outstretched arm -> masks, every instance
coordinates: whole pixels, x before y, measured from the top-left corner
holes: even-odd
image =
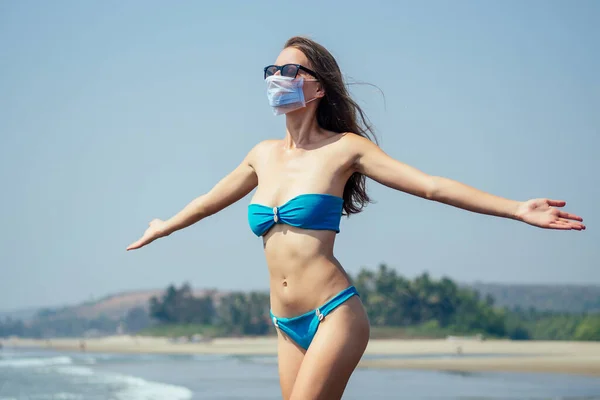
[[[167,236],[176,231],[187,227],[209,216],[218,212],[242,198],[257,186],[258,179],[251,163],[252,150],[238,167],[221,180],[207,193],[198,197],[185,206],[182,210],[168,220],[164,221],[156,219],[150,222],[149,227],[141,238],[127,247],[127,250],[137,249],[161,237]]]
[[[356,171],[365,175],[380,183],[392,188],[427,199],[450,205],[474,212],[518,220],[536,226],[544,228],[568,230],[580,230],[585,229],[581,217],[560,210],[554,207],[563,207],[566,203],[560,200],[540,199],[534,199],[524,202],[507,199],[484,192],[459,182],[442,177],[429,175],[415,168],[394,159],[381,150],[377,145],[357,135],[351,135],[352,145],[356,155],[355,166]]]

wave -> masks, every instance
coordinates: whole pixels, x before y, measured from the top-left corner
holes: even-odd
[[[73,361],[70,357],[62,356],[57,357],[41,358],[14,358],[4,359],[0,360],[0,367],[26,368],[31,367],[41,367],[59,365],[68,365],[73,363]]]
[[[69,393],[61,392],[53,395],[52,398],[54,400],[80,400],[84,398],[80,395]]]
[[[85,387],[97,387],[92,390],[111,390],[111,399],[120,400],[188,400],[192,398],[193,392],[185,387],[147,380],[140,378],[96,369],[92,366],[97,363],[98,359],[102,360],[103,357],[97,357],[73,355],[73,358],[68,356],[42,357],[34,357],[4,358],[0,359],[0,368],[26,369],[31,368],[40,373],[49,374],[57,374],[69,376],[70,384]],[[81,395],[74,393],[67,393],[63,387],[61,392],[52,394],[47,399],[73,400],[82,399]],[[0,396],[0,400],[14,400],[10,397]],[[24,370],[26,374],[31,373]]]
[[[71,365],[67,366],[61,366],[55,369],[57,372],[76,377],[85,377],[86,384],[97,384],[103,386],[117,387],[114,397],[119,400],[160,400],[164,399],[175,400],[186,400],[191,399],[192,395],[191,391],[185,387],[150,381],[141,378],[125,375],[105,372],[99,373],[88,367],[76,365]]]
[[[94,371],[90,368],[81,366],[63,366],[65,367],[61,367],[57,368],[57,372],[65,374],[67,375],[80,376],[90,376],[94,375]]]
[[[176,400],[188,400],[192,398],[192,392],[185,387],[149,381],[139,378],[121,375],[114,378],[126,384],[126,387],[116,393],[116,399],[121,400],[161,400],[165,399]]]
[[[90,364],[90,365],[98,363],[94,357],[85,357],[80,360],[85,364]]]

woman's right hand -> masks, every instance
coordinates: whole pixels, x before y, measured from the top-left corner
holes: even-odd
[[[239,200],[252,191],[258,184],[258,179],[251,162],[252,155],[260,145],[257,145],[246,157],[238,167],[215,185],[207,194],[199,196],[188,204],[180,211],[175,215],[166,221],[155,219],[150,222],[148,228],[140,239],[128,246],[126,250],[131,250],[140,248],[150,243],[159,238],[169,235],[174,232],[185,228],[221,210]]]
[[[140,239],[134,242],[127,247],[127,251],[140,248],[163,236],[167,236],[166,227],[166,222],[159,219],[153,219],[149,224],[149,226]]]

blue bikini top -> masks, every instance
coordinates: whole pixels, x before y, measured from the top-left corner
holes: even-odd
[[[286,224],[291,226],[314,230],[331,230],[339,233],[339,226],[342,214],[343,202],[343,198],[328,194],[301,194],[291,199],[279,207],[270,207],[263,205],[254,203],[248,204],[248,219],[251,230],[258,236],[261,236],[269,230],[274,224],[279,223]]]

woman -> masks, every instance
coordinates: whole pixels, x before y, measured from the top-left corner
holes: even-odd
[[[306,38],[292,37],[285,45],[274,64],[264,68],[269,103],[275,115],[286,114],[286,134],[282,140],[267,140],[255,146],[237,168],[219,182],[206,194],[197,198],[169,220],[153,220],[141,239],[131,244],[127,250],[136,249],[193,224],[220,211],[256,189],[248,209],[249,224],[254,233],[263,238],[264,250],[270,275],[271,316],[278,333],[278,363],[283,399],[339,399],[366,348],[369,337],[369,322],[359,296],[342,267],[332,253],[342,214],[358,213],[370,201],[365,189],[365,176],[394,189],[475,212],[513,219],[544,228],[567,230],[585,230],[581,217],[558,210],[565,201],[541,199],[518,202],[494,196],[449,179],[431,176],[389,157],[368,137],[371,132],[360,108],[350,97],[335,59],[324,47]]]

